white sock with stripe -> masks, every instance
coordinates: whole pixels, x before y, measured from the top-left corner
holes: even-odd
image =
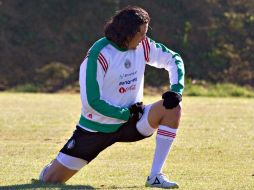
[[[160,125],[157,132],[156,141],[156,147],[154,155],[154,158],[150,175],[150,178],[161,172],[163,166],[165,162],[169,152],[172,144],[175,138],[177,129],[174,129],[166,126]]]

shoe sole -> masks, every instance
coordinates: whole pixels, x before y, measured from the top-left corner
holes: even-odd
[[[168,187],[167,188],[165,187],[153,186],[151,185],[146,183],[145,186],[146,187],[156,188],[169,189],[178,189],[179,187],[180,186],[176,186]]]

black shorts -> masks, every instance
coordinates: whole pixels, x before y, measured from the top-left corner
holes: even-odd
[[[60,151],[61,152],[70,156],[80,158],[89,162],[95,158],[99,153],[116,142],[133,142],[141,140],[148,137],[142,135],[137,131],[136,127],[136,123],[130,122],[126,122],[128,123],[123,124],[117,131],[112,133],[92,132],[87,131],[77,126],[76,129],[71,137]]]

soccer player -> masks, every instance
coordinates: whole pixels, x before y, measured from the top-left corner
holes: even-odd
[[[178,188],[177,183],[169,181],[166,176],[162,172],[162,168],[169,152],[171,146],[175,138],[181,115],[181,106],[182,94],[184,86],[184,69],[183,62],[180,56],[163,45],[146,36],[150,19],[148,13],[142,8],[129,6],[117,12],[105,25],[105,36],[94,43],[88,52],[83,62],[80,67],[80,73],[79,77],[82,106],[82,111],[80,119],[72,136],[60,151],[56,158],[42,170],[39,178],[41,181],[53,183],[64,183],[84,166],[90,162],[102,151],[116,142],[131,142],[138,141],[151,136],[157,129],[156,146],[151,172],[146,181],[146,186],[166,188]],[[162,95],[162,100],[149,105],[144,106],[141,102],[143,97],[144,73],[146,64],[159,68],[164,68],[169,72],[170,86],[170,90]]]

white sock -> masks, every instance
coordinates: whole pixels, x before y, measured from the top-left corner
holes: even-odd
[[[164,164],[170,150],[170,148],[175,138],[177,129],[174,129],[166,126],[160,125],[157,132],[156,141],[156,147],[154,155],[154,158],[150,175],[150,177],[152,177],[159,173],[161,173],[162,168]]]

